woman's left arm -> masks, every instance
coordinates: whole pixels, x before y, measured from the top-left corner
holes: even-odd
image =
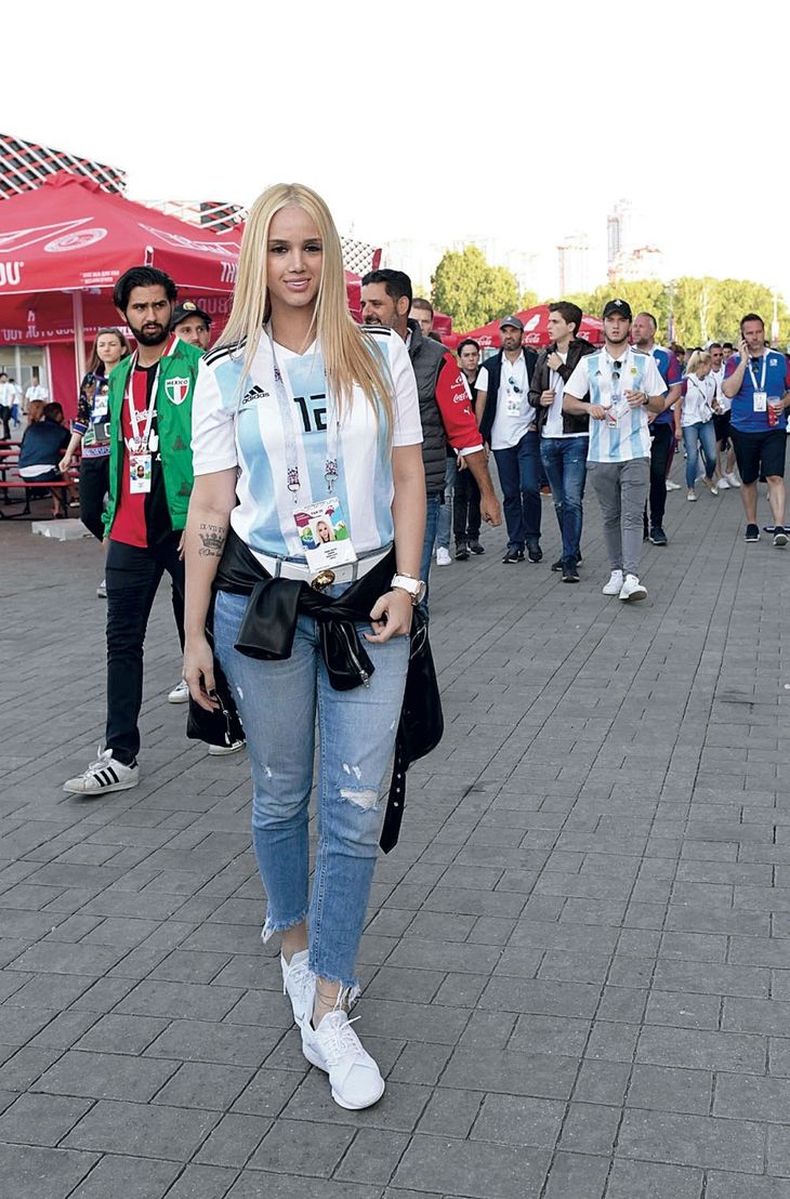
[[[424,539],[426,515],[425,479],[422,458],[422,445],[418,444],[393,447],[392,458],[394,493],[392,508],[395,535],[396,565],[397,572],[414,578],[418,577]],[[407,592],[395,588],[381,596],[372,609],[371,616],[374,632],[364,636],[370,642],[384,642],[397,635],[404,635],[410,633],[412,617],[412,601]]]

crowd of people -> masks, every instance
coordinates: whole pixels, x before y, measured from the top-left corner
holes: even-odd
[[[136,347],[115,327],[98,333],[70,435],[62,427],[57,449],[65,469],[79,447],[82,520],[106,548],[107,652],[106,734],[97,759],[63,786],[67,793],[90,799],[138,786],[144,638],[155,595],[165,572],[170,576],[175,619],[183,654],[183,678],[168,699],[189,702],[190,731],[225,753],[247,746],[252,775],[252,841],[268,904],[261,937],[280,936],[283,983],[307,1059],[328,1074],[333,1100],[351,1110],[377,1103],[385,1085],[376,1062],[363,1047],[348,1015],[358,993],[357,956],[378,850],[395,845],[403,812],[405,771],[441,736],[441,707],[428,645],[430,564],[449,565],[451,529],[458,562],[483,554],[481,523],[499,527],[504,517],[488,465],[492,454],[504,500],[505,566],[542,562],[542,487],[550,488],[563,547],[555,568],[567,584],[580,582],[585,483],[588,474],[602,514],[609,573],[602,592],[628,602],[646,598],[638,567],[644,539],[664,547],[667,476],[680,435],[687,450],[687,497],[695,499],[701,446],[707,490],[741,484],[749,542],[756,539],[757,480],[767,478],[776,545],[785,545],[783,484],[788,374],[786,357],[765,345],[761,318],[746,314],[738,354],[716,343],[690,353],[685,375],[676,352],[656,344],[656,320],[615,297],[603,309],[604,345],[596,348],[577,335],[583,313],[567,300],[550,305],[551,343],[538,353],[523,345],[523,326],[516,315],[501,320],[501,348],[482,363],[479,345],[466,338],[454,356],[432,333],[433,310],[398,269],[373,270],[362,279],[362,326],[347,311],[340,239],[324,201],[302,185],[277,185],[258,198],[246,224],[230,321],[211,349],[210,318],[189,300],[180,304],[172,278],[151,266],[132,268],[114,286],[114,304]],[[311,887],[308,867],[308,803],[317,781],[318,847]]]

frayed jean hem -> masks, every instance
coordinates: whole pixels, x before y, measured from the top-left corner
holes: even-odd
[[[307,917],[307,908],[301,915],[293,919],[281,921],[276,921],[272,919],[267,915],[265,923],[260,935],[263,943],[266,944],[275,933],[282,933],[302,923],[306,923]]]

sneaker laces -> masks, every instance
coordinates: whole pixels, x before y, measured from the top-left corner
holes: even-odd
[[[345,1011],[332,1011],[323,1017],[316,1032],[320,1038],[322,1051],[328,1066],[332,1066],[351,1056],[363,1060],[366,1055],[357,1035],[351,1027],[360,1017],[349,1019]]]
[[[94,772],[106,766],[112,755],[112,749],[101,750],[101,746],[97,746],[97,759],[91,763],[89,765],[80,777],[86,779],[91,776]]]

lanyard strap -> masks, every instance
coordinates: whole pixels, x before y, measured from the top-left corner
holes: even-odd
[[[297,439],[294,432],[294,423],[293,405],[289,399],[284,380],[277,358],[272,333],[268,330],[268,336],[273,364],[274,388],[280,414],[284,437],[286,462],[286,485],[295,504],[298,500],[301,485]],[[330,417],[330,401],[329,390],[327,385],[327,445],[324,476],[329,494],[334,489],[339,474],[337,452],[339,433],[339,422],[333,409]]]
[[[760,383],[758,387],[753,368],[751,356],[749,360],[748,367],[754,390],[760,392],[764,392],[766,379],[767,354],[762,355],[762,367]]]
[[[135,352],[127,380],[126,399],[128,404],[133,446],[136,452],[146,452],[149,445],[151,429],[156,406],[156,399],[161,361],[157,363],[157,367],[149,398],[147,371],[146,375],[146,414],[144,431],[141,439],[140,428],[134,403],[133,386],[134,372],[137,367],[137,353]]]

